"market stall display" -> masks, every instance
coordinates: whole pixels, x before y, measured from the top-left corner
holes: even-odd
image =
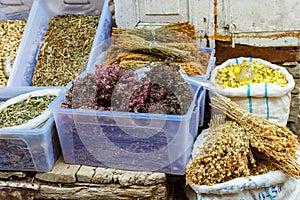
[[[197,43],[194,39],[196,38],[194,25],[186,22],[179,22],[177,23],[172,23],[153,30],[137,29],[113,28],[112,33],[112,39],[111,46],[108,51],[103,64],[111,64],[116,63],[134,69],[141,67],[150,62],[163,62],[166,58],[173,59],[174,63],[182,66],[188,76],[205,76],[210,65],[210,60],[214,53],[209,48],[205,49],[205,48],[200,49]]]
[[[219,116],[212,119],[210,124],[210,128],[204,131],[197,139],[193,150],[192,161],[187,167],[186,181],[201,198],[206,199],[212,198],[216,199],[231,198],[245,198],[254,199],[259,196],[264,194],[263,188],[269,189],[283,186],[287,191],[282,192],[287,196],[294,196],[298,194],[298,189],[291,194],[287,194],[288,188],[293,184],[297,187],[300,174],[300,165],[298,160],[300,145],[296,136],[284,126],[268,121],[262,118],[249,113],[236,103],[225,97],[218,95],[213,97],[211,105],[216,108],[229,118],[229,120]],[[276,197],[279,194],[271,194]]]
[[[96,32],[100,16],[98,15],[74,15],[69,14],[67,15],[58,15],[50,19],[38,56],[36,65],[34,69],[34,74],[32,78],[32,86],[63,86],[76,78],[81,72],[85,70]]]

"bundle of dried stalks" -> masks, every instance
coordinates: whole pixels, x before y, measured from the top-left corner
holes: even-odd
[[[205,74],[207,69],[208,63],[206,63],[207,65],[203,65],[203,60],[208,60],[199,49],[197,43],[193,40],[196,36],[194,26],[186,22],[177,22],[179,23],[174,23],[163,26],[154,30],[138,29],[113,28],[112,37],[112,44],[110,48],[107,52],[107,55],[104,64],[111,64],[116,63],[129,68],[134,69],[141,68],[143,63],[152,62],[160,62],[170,57],[174,62],[174,64],[182,65],[187,75],[193,76]]]
[[[297,156],[297,150],[299,150],[300,146],[296,136],[286,127],[269,121],[265,119],[255,115],[249,113],[243,108],[239,105],[228,98],[217,94],[211,100],[211,106],[217,109],[236,122],[246,131],[249,136],[250,143],[254,156],[269,162],[274,165],[277,169],[290,176],[296,178],[300,179],[300,165],[296,162]]]
[[[172,58],[176,61],[180,61],[182,62],[187,61],[191,59],[191,52],[183,50],[178,49],[173,47],[169,47],[159,43],[156,43],[150,42],[136,35],[126,34],[121,34],[123,35],[116,38],[113,38],[113,45],[116,44],[119,46],[119,49],[113,48],[108,52],[135,52],[150,54],[162,57],[163,58]],[[113,62],[115,61],[111,61],[109,62]],[[116,54],[119,55],[118,53]]]

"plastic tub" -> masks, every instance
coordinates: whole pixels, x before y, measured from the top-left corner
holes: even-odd
[[[97,45],[111,35],[111,14],[108,5],[108,0],[80,0],[82,1],[74,0],[65,1],[67,0],[34,0],[25,29],[18,53],[16,59],[9,84],[9,86],[16,87],[33,87],[43,89],[55,86],[32,86],[32,79],[39,52],[45,33],[47,29],[49,20],[56,15],[71,14],[89,14],[94,15],[101,14],[97,29],[91,50],[92,53]],[[89,57],[88,63],[92,62],[91,57]]]
[[[181,175],[185,174],[185,168],[189,158],[194,140],[197,135],[199,120],[199,108],[201,101],[203,101],[202,87],[197,91],[187,113],[183,115],[151,114],[147,113],[136,113],[86,110],[70,109],[60,108],[61,104],[65,99],[65,91],[62,91],[60,95],[49,105],[49,109],[53,112],[65,162],[72,164],[79,164],[115,168],[128,170],[147,171],[154,171]]]
[[[11,2],[6,1],[8,2],[1,2],[0,9],[0,22],[6,22],[9,20],[23,20],[27,19],[30,11],[30,8],[31,2],[27,2],[27,4],[18,4],[17,5],[15,1],[14,4],[10,4]],[[11,78],[11,75],[8,81],[7,86],[0,86],[0,100],[2,101],[11,97],[16,96],[19,94],[24,93],[23,89],[17,88],[13,90],[9,87],[9,82]],[[15,57],[14,63],[16,63],[16,59]],[[19,48],[21,44],[20,42],[19,46]],[[16,53],[16,57],[17,55],[17,54],[18,50]]]
[[[57,134],[53,117],[49,118],[42,127],[35,129],[10,129],[0,128],[0,146],[2,146],[0,156],[0,170],[11,171],[25,171],[46,172],[50,171],[61,152],[60,148]]]
[[[54,165],[56,160],[61,154],[61,150],[58,137],[53,115],[48,120],[38,127],[34,129],[29,129],[21,128],[23,129],[7,128],[0,128],[0,170],[5,171],[26,171],[43,172],[47,172],[51,170]],[[29,92],[30,91],[26,91],[21,92],[21,90],[15,88],[11,88],[10,92],[15,95],[10,96],[10,98]],[[1,101],[5,101],[2,98]]]

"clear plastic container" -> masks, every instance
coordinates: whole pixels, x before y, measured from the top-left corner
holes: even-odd
[[[27,89],[31,87],[43,89],[55,86],[32,86],[32,79],[38,55],[49,21],[53,16],[67,14],[86,14],[97,15],[101,14],[97,29],[91,50],[92,53],[96,47],[96,46],[111,35],[111,24],[112,22],[110,10],[108,4],[108,0],[88,0],[90,1],[82,0],[81,1],[75,0],[34,0],[25,29],[21,43],[17,55],[11,77],[8,83],[8,86],[17,87],[22,87]],[[92,57],[89,57],[88,63],[92,62]]]
[[[34,129],[29,129],[21,128],[23,129],[9,128],[0,128],[0,171],[24,171],[43,172],[47,172],[51,170],[55,163],[57,159],[61,154],[61,150],[56,127],[54,122],[54,118],[52,115],[50,118],[38,127]],[[23,92],[18,88],[10,88],[10,94],[15,94],[6,99],[1,99],[1,102],[17,96],[33,91],[37,91],[38,90],[24,91]]]
[[[61,152],[60,148],[56,129],[53,117],[49,118],[42,127],[35,129],[10,129],[0,128],[0,145],[1,149],[0,158],[0,171],[25,171],[46,172],[50,171],[54,165]]]
[[[31,0],[25,2],[21,1],[16,2],[10,1],[2,1],[0,5],[0,22],[5,22],[9,20],[23,20],[27,19],[29,14],[32,2]],[[11,89],[13,88],[9,87],[9,83],[5,86],[0,86],[0,101],[3,101],[14,96],[16,96],[23,93],[27,91],[27,92],[34,91],[29,89],[25,91],[23,89],[19,88]],[[11,75],[8,80],[8,83],[11,79]],[[14,62],[15,64],[16,60],[16,58]],[[21,43],[19,46],[20,47]],[[9,66],[12,67],[14,66]]]
[[[61,104],[65,99],[65,91],[62,91],[60,95],[49,105],[49,109],[53,112],[65,162],[72,164],[79,164],[115,168],[128,170],[147,171],[154,171],[181,175],[185,174],[185,167],[188,162],[194,140],[197,136],[199,121],[199,106],[203,106],[203,88],[200,87],[193,100],[186,114],[181,115],[156,114],[102,111],[70,109],[60,108]]]

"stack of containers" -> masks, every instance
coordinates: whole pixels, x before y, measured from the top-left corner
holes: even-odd
[[[13,67],[11,74],[8,81],[8,87],[0,87],[0,97],[2,101],[10,99],[19,95],[39,90],[61,89],[65,87],[54,87],[49,86],[45,87],[35,87],[31,86],[31,79],[33,75],[38,54],[49,20],[54,16],[68,14],[87,14],[98,15],[101,13],[106,13],[101,15],[91,52],[102,40],[110,36],[110,29],[106,29],[107,26],[111,27],[111,18],[107,0],[100,1],[96,0],[84,1],[81,2],[77,1],[51,0],[34,0],[29,15],[26,25]],[[10,148],[6,148],[1,154],[0,170],[19,171],[32,171],[43,172],[50,171],[61,152],[53,115],[47,121],[39,127],[32,129],[23,128],[19,129],[11,128],[0,128],[0,140],[1,144],[5,144]],[[27,159],[26,164],[23,161],[20,149]],[[107,30],[103,36],[101,30]]]
[[[189,158],[193,144],[198,132],[199,120],[204,117],[205,91],[203,87],[190,85],[194,97],[186,114],[181,115],[137,113],[110,111],[88,110],[62,108],[61,105],[66,99],[67,90],[65,90],[50,104],[49,108],[53,112],[65,162],[71,164],[79,164],[115,168],[128,170],[147,171],[154,171],[172,174],[181,175],[185,174],[185,168]],[[110,44],[110,38],[102,41],[91,56],[87,71],[94,72],[95,65],[103,63],[105,52]],[[208,78],[211,70],[214,66],[214,50],[209,48],[200,48],[203,50],[210,52],[211,56],[207,74],[202,78]],[[108,30],[102,29],[103,34]],[[86,72],[80,75],[83,77]]]

